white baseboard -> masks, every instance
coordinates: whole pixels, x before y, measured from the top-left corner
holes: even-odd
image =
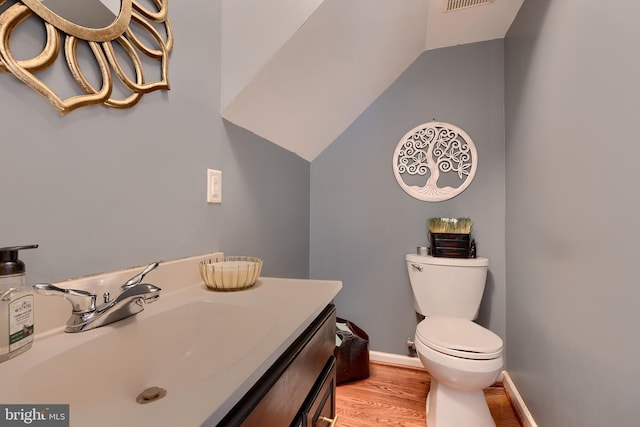
[[[503,383],[506,391],[518,415],[523,423],[524,427],[538,427],[534,419],[521,396],[507,371],[503,371]]]
[[[414,367],[418,367],[423,368],[423,365],[418,357],[412,357],[404,355],[395,354],[376,351],[370,351],[369,356],[370,360],[407,366]]]

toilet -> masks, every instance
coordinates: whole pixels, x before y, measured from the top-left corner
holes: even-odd
[[[477,317],[484,290],[489,262],[487,258],[462,259],[458,258],[446,258],[408,254],[406,259],[416,312],[426,317],[417,326],[415,340],[416,350],[423,365],[431,375],[431,384],[426,403],[426,418],[428,427],[496,427],[495,423],[490,413],[483,391],[497,380],[503,367],[503,342],[498,335],[473,322]]]

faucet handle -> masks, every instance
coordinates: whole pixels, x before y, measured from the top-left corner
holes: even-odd
[[[126,290],[139,284],[140,284],[145,275],[159,266],[159,262],[155,262],[148,265],[143,271],[129,279],[126,283],[121,286],[121,290]]]
[[[61,288],[47,283],[33,284],[33,289],[38,293],[45,295],[51,295],[64,297],[66,299],[72,304],[73,312],[77,313],[81,313],[95,310],[96,295],[87,291]]]

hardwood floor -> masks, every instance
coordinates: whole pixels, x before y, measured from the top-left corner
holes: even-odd
[[[430,377],[426,370],[377,362],[371,362],[370,367],[370,378],[339,385],[336,394],[336,412],[338,416],[337,427],[392,427],[425,427],[425,405],[430,383]],[[485,391],[490,410],[498,427],[522,427],[503,387],[494,386]]]

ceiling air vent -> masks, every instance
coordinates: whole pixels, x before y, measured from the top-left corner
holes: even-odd
[[[473,7],[486,5],[494,3],[495,0],[444,0],[443,8],[443,12],[450,12],[459,10]]]

